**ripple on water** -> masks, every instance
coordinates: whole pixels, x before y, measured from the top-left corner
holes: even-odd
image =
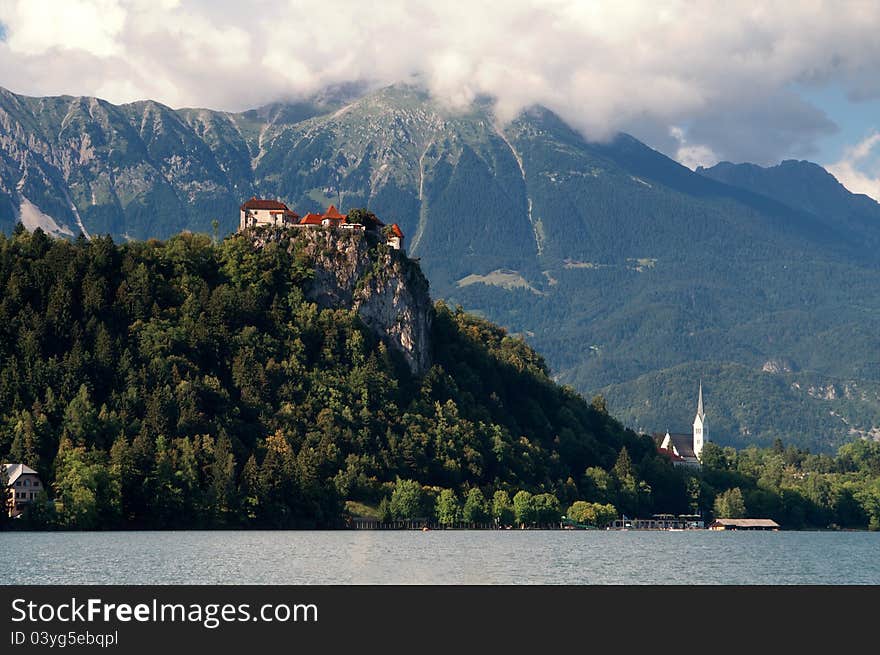
[[[245,531],[212,532],[186,531],[178,532],[36,533],[7,533],[0,535],[0,567],[14,584],[548,584],[880,584],[880,558],[875,557],[880,541],[878,533],[779,532],[773,533],[726,532],[516,531]]]

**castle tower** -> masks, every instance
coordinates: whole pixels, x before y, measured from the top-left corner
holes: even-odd
[[[705,417],[703,405],[702,384],[701,379],[700,381],[697,412],[693,424],[693,447],[694,453],[699,459],[706,439],[705,422]]]

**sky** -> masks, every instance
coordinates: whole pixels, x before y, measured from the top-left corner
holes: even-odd
[[[751,2],[698,0],[521,0],[485,1],[359,0],[0,0],[0,86],[25,95],[94,95],[118,103],[150,98],[174,107],[195,106],[237,111],[274,101],[306,97],[329,85],[358,80],[375,86],[417,80],[452,107],[464,106],[477,95],[493,95],[502,122],[534,103],[548,106],[590,139],[600,140],[625,130],[691,168],[724,160],[771,165],[785,159],[807,159],[822,164],[852,191],[880,196],[880,2],[812,0]]]

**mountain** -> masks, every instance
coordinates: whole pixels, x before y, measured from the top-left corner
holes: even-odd
[[[449,109],[416,87],[399,85],[359,95],[357,90],[239,113],[169,108],[150,101],[117,106],[92,98],[27,98],[4,91],[0,96],[0,225],[8,233],[18,218],[68,236],[80,230],[121,239],[163,238],[184,229],[209,233],[216,217],[224,234],[236,228],[238,203],[252,195],[280,198],[302,213],[335,204],[342,209],[365,206],[405,230],[409,254],[419,258],[435,296],[491,319],[524,336],[546,359],[556,379],[588,395],[603,393],[611,411],[636,429],[681,431],[691,424],[698,381],[703,377],[710,438],[726,444],[769,443],[776,438],[825,450],[854,437],[880,433],[880,307],[877,203],[847,191],[815,165],[785,162],[778,170],[721,165],[695,173],[626,134],[604,143],[589,142],[546,108],[532,107],[504,126],[494,119],[491,100],[481,99],[465,110]],[[846,403],[809,389],[850,389]],[[772,411],[757,410],[767,404],[765,381],[776,390]]]
[[[708,178],[770,198],[813,215],[825,222],[835,231],[848,234],[855,238],[869,238],[871,248],[880,246],[877,240],[880,221],[880,204],[864,194],[852,194],[820,165],[806,161],[787,160],[774,167],[762,167],[752,164],[733,164],[729,162],[722,162],[710,168],[699,167],[695,172]]]

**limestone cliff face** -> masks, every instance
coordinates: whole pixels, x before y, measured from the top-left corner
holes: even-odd
[[[314,277],[306,289],[306,296],[323,308],[354,308],[364,323],[370,328],[390,347],[401,353],[415,375],[423,374],[431,365],[431,349],[430,336],[433,308],[428,291],[428,283],[417,264],[403,254],[380,243],[377,235],[356,231],[316,229],[298,229],[293,232],[292,244],[314,264]]]

